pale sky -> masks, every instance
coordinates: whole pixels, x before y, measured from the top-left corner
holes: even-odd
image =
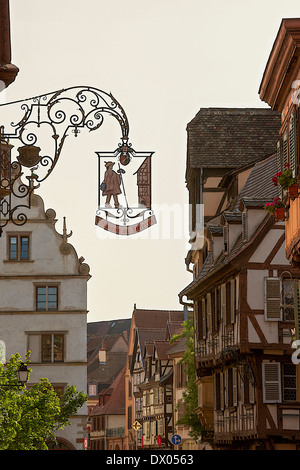
[[[56,228],[61,234],[63,219],[66,215],[68,230],[74,232],[69,241],[90,266],[91,279],[88,283],[88,322],[131,317],[134,303],[141,309],[181,309],[177,295],[192,279],[192,274],[186,271],[184,260],[188,250],[188,229],[185,216],[188,200],[188,192],[185,185],[186,145],[186,127],[201,107],[266,107],[259,99],[258,91],[263,72],[282,19],[300,16],[299,0],[213,0],[10,0],[11,20],[12,62],[21,69],[16,80],[5,92],[6,102],[28,98],[72,86],[92,86],[113,94],[125,110],[130,124],[129,139],[134,149],[141,151],[154,151],[152,174],[152,200],[157,212],[159,225],[148,230],[143,237],[110,237],[94,224],[97,205],[97,164],[96,151],[114,151],[120,142],[121,132],[116,121],[109,117],[101,128],[94,132],[82,131],[78,137],[69,136],[64,145],[58,165],[37,192],[45,200],[45,208],[55,208],[58,220]],[[163,228],[166,212],[173,204],[176,214],[176,233],[166,234]],[[5,123],[0,110],[1,123]]]

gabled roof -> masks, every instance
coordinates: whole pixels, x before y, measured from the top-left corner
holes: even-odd
[[[119,374],[109,388],[102,391],[99,395],[110,395],[108,401],[105,405],[99,406],[99,404],[91,411],[90,415],[125,415],[125,367],[123,367]]]
[[[204,167],[213,168],[227,168],[228,170],[248,165],[249,163],[258,161],[265,157],[272,155],[276,150],[276,145],[279,138],[279,130],[281,123],[281,118],[279,113],[267,108],[201,108],[195,117],[190,122],[187,126],[188,138],[188,155],[187,168],[194,168]]]
[[[276,155],[272,155],[261,162],[256,163],[249,176],[240,194],[236,199],[233,205],[234,210],[238,211],[242,202],[248,207],[258,207],[263,208],[264,203],[272,199],[278,195],[278,188],[273,185],[272,181],[272,177],[276,172]],[[226,266],[238,256],[251,246],[252,242],[260,236],[270,225],[274,221],[267,215],[253,235],[251,239],[244,242],[241,234],[237,239],[228,256],[223,250],[216,260],[212,261],[211,257],[208,255],[202,266],[200,271],[193,281],[179,293],[179,297],[192,295],[196,287],[200,286],[203,281],[213,276],[220,270]],[[220,224],[220,233],[215,228],[210,231],[211,235],[220,235],[222,228]],[[208,221],[208,230],[210,228]]]

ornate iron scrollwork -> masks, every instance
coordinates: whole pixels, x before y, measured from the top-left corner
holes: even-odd
[[[98,130],[102,125],[105,113],[113,116],[118,122],[121,128],[121,142],[115,152],[122,165],[127,165],[135,153],[128,141],[129,125],[125,111],[112,94],[89,86],[82,87],[78,86],[60,90],[31,98],[0,105],[0,111],[4,111],[6,120],[11,107],[17,107],[17,112],[21,113],[20,119],[16,120],[14,111],[14,120],[10,123],[9,130],[2,128],[1,136],[0,175],[0,230],[10,221],[21,226],[26,222],[27,217],[23,209],[30,208],[32,191],[51,174],[56,165],[62,150],[63,145],[70,131],[77,137],[81,127],[85,127],[90,131]],[[122,217],[125,222],[131,217],[137,217],[141,214],[134,214],[130,208],[126,207],[118,210],[116,214],[112,214],[114,218]],[[13,147],[10,142],[15,140],[21,144],[18,148],[19,153],[16,157],[16,161],[12,162],[10,152]],[[19,204],[19,198],[26,198],[26,203]],[[25,175],[25,181],[20,178]]]
[[[221,351],[221,359],[224,365],[227,362],[226,357],[231,356],[241,378],[243,382],[249,381],[254,387],[255,384],[255,376],[252,369],[250,362],[248,358],[244,358],[239,355],[237,350],[232,346],[228,346]]]

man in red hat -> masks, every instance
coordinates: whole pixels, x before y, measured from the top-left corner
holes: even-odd
[[[105,163],[106,170],[104,180],[106,187],[102,194],[104,196],[106,196],[106,200],[105,207],[112,207],[110,204],[111,196],[113,196],[114,202],[116,208],[120,207],[118,199],[118,195],[122,193],[120,185],[121,185],[121,179],[120,174],[117,174],[123,170],[118,170],[118,173],[112,169],[115,163],[110,161]]]

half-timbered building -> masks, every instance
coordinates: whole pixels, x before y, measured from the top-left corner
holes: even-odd
[[[195,337],[195,359],[198,378],[199,396],[199,418],[205,427],[212,431],[211,436],[214,447],[220,449],[273,449],[296,448],[300,443],[300,419],[299,368],[293,363],[290,330],[294,326],[293,283],[300,275],[300,271],[289,263],[285,255],[285,222],[279,222],[264,209],[264,204],[276,196],[278,189],[272,185],[272,176],[277,172],[277,156],[273,155],[255,164],[239,194],[227,209],[206,224],[204,244],[200,251],[203,262],[192,282],[180,294],[181,299],[186,298],[194,303]]]

